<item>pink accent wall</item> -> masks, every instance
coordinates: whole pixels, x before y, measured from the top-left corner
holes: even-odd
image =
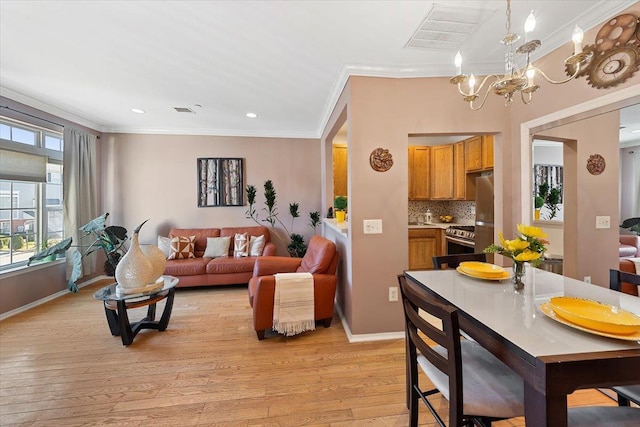
[[[119,224],[131,230],[148,218],[150,219],[140,232],[141,243],[156,243],[158,235],[166,236],[171,227],[195,228],[200,227],[249,226],[257,224],[245,216],[248,206],[230,207],[197,207],[197,178],[196,159],[202,157],[231,157],[244,159],[245,186],[251,184],[257,187],[257,210],[262,218],[266,217],[261,211],[264,205],[263,185],[266,180],[272,180],[276,189],[279,217],[290,229],[289,203],[298,202],[301,216],[294,221],[293,230],[309,239],[312,234],[309,224],[308,213],[321,209],[321,194],[320,146],[318,140],[304,139],[169,135],[107,134],[102,137],[103,197],[102,208],[111,214],[111,224]],[[286,236],[278,226],[271,234],[281,256],[287,254],[284,242]]]

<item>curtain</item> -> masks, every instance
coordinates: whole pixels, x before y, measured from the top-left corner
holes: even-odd
[[[72,250],[82,251],[81,244],[89,244],[91,243],[80,239],[83,234],[78,229],[98,216],[97,189],[97,174],[96,143],[97,137],[74,128],[65,127],[64,132],[63,177],[63,205],[65,232],[66,236],[73,238]],[[83,259],[83,267],[81,276],[94,273],[96,269],[96,255],[95,253]],[[67,256],[67,279],[71,270],[70,262],[73,257]]]

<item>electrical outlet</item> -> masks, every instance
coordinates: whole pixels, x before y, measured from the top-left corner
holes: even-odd
[[[591,283],[591,276],[585,276],[583,281],[586,283],[590,283],[589,284]]]
[[[596,216],[596,226],[595,224],[596,229],[607,229],[611,228],[610,223],[610,216]]]
[[[382,220],[380,219],[373,219],[369,220],[363,220],[363,230],[364,234],[381,234],[382,232]]]
[[[398,300],[398,288],[396,287],[389,287],[389,301],[392,302],[397,302]]]

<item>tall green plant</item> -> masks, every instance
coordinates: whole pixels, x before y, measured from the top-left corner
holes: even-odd
[[[262,210],[266,216],[264,219],[260,219],[256,207],[256,196],[257,192],[255,186],[251,185],[247,186],[246,190],[249,207],[246,212],[246,217],[251,219],[260,225],[264,222],[268,223],[274,229],[277,223],[283,228],[288,237],[287,250],[292,257],[302,257],[306,253],[307,245],[304,241],[304,236],[293,232],[294,220],[300,216],[298,203],[289,203],[289,214],[291,217],[291,223],[288,228],[279,217],[277,202],[276,190],[271,180],[267,180],[264,184],[264,195],[265,201]],[[320,215],[318,211],[314,211],[309,213],[310,222],[309,224],[313,229],[316,233],[316,228],[320,221]]]
[[[547,220],[551,220],[556,216],[559,209],[558,205],[560,201],[562,194],[562,187],[550,187],[548,183],[544,182],[544,183],[539,185],[538,190],[538,196],[544,200],[544,205],[549,211]]]

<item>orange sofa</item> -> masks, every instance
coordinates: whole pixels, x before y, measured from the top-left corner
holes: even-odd
[[[257,256],[234,258],[234,238],[236,233],[247,233],[249,237],[265,235],[265,244],[262,254],[268,256],[276,254],[276,247],[270,240],[270,234],[267,227],[259,226],[252,227],[200,228],[174,228],[170,230],[169,237],[184,236],[196,236],[194,254],[196,258],[167,260],[164,274],[174,276],[179,279],[178,287],[187,287],[238,284],[247,284],[253,275],[254,266]],[[203,257],[207,244],[207,237],[225,237],[231,236],[228,257],[216,258]]]
[[[627,257],[625,258],[634,257],[640,257],[640,236],[634,235],[619,235],[619,258]]]
[[[619,263],[619,270],[634,274],[636,274],[636,270],[635,263],[628,259],[620,258]],[[624,282],[622,282],[621,287],[621,291],[625,293],[638,296],[638,287],[634,285]]]
[[[325,327],[330,327],[334,311],[334,301],[337,283],[337,277],[336,273],[339,256],[334,242],[319,236],[314,236],[310,239],[306,255],[302,258],[268,256],[258,257],[252,277],[249,282],[248,291],[250,304],[253,310],[253,324],[259,340],[264,339],[266,330],[273,328],[273,315],[275,288],[275,273],[306,272],[312,273],[314,282],[314,318],[317,322],[321,321]]]

